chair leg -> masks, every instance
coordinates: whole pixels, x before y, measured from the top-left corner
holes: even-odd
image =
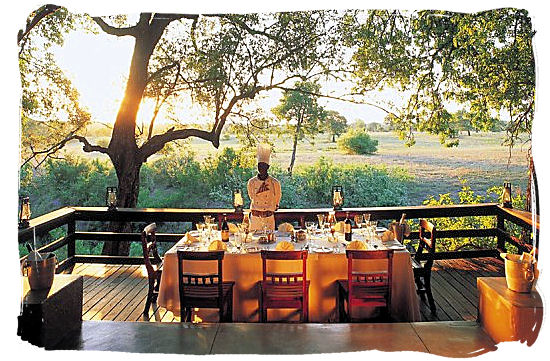
[[[434,313],[436,312],[436,308],[432,293],[431,288],[431,282],[430,277],[426,277],[424,281],[426,292],[426,293],[430,307],[431,312]]]
[[[232,318],[233,308],[233,290],[231,289],[229,293],[228,301],[227,320],[229,322],[233,322],[233,316]]]
[[[342,321],[341,299],[341,291],[339,286],[337,286],[336,305],[336,322],[341,323]]]
[[[420,277],[415,277],[415,281],[416,285],[417,293],[420,297],[422,301],[425,301],[425,287]]]
[[[263,294],[263,290],[260,283],[259,290],[258,298],[259,306],[259,322],[263,323],[266,322],[266,314],[264,313]]]
[[[309,321],[309,316],[308,299],[307,294],[306,296],[303,300],[303,306],[302,304],[303,314],[303,318],[302,322],[308,323]]]
[[[187,307],[186,310],[186,318],[185,316],[186,322],[191,322],[192,320],[192,307]]]
[[[149,289],[148,294],[146,299],[145,308],[143,312],[143,315],[148,315],[148,313],[153,297],[153,291],[152,287],[149,287]]]

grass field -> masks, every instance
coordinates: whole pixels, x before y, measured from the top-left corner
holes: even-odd
[[[378,152],[370,156],[344,154],[324,134],[317,138],[314,143],[304,142],[298,146],[296,167],[312,164],[322,156],[329,158],[335,163],[364,163],[404,168],[415,178],[410,190],[410,204],[419,204],[430,195],[437,196],[444,193],[456,193],[460,188],[460,179],[466,179],[473,190],[483,194],[487,188],[509,181],[515,186],[525,190],[527,178],[527,154],[528,144],[513,149],[510,156],[508,148],[501,145],[504,133],[474,133],[470,136],[460,134],[460,145],[455,148],[446,148],[440,144],[437,136],[416,133],[416,144],[408,149],[393,132],[371,133],[371,137],[379,141]],[[276,140],[272,162],[286,169],[291,155],[291,143],[290,138]],[[199,159],[218,151],[209,143],[200,139],[191,139],[189,143]],[[240,147],[236,138],[221,139],[220,149],[224,147]],[[79,146],[75,143],[69,149],[78,151]]]

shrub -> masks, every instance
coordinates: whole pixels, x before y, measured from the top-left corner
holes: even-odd
[[[340,149],[349,154],[372,154],[377,151],[378,141],[373,139],[363,130],[350,129],[338,139],[338,145]]]

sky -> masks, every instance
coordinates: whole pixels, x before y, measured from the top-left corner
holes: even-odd
[[[97,35],[81,31],[71,31],[67,36],[63,47],[54,47],[54,52],[58,65],[63,69],[80,93],[80,99],[81,105],[86,106],[92,114],[92,120],[107,123],[113,123],[124,91],[125,81],[128,74],[133,48],[132,38],[111,36],[101,31]],[[383,122],[386,112],[371,106],[351,103],[326,98],[318,100],[320,104],[331,110],[335,110],[346,117],[350,123],[360,118],[366,122]],[[207,121],[212,121],[211,115],[202,113],[186,99],[179,99],[182,106],[181,118],[185,118],[183,122],[203,123]],[[278,104],[282,91],[278,90],[267,91],[256,102],[267,112]],[[336,94],[344,94],[347,88],[352,87],[352,83],[341,84],[334,82],[321,82],[324,92]],[[142,104],[138,118],[146,122],[150,119],[153,109],[153,102],[145,100]],[[371,99],[399,101],[394,91],[389,90],[374,94]],[[163,123],[162,111],[158,118],[158,123]]]
[[[533,152],[540,184],[541,214],[542,227],[550,229],[550,178],[550,164],[545,161],[550,148],[550,143],[546,139],[550,131],[550,49],[550,32],[549,11],[542,0],[498,0],[447,2],[436,0],[405,1],[401,0],[388,0],[371,4],[357,0],[341,0],[337,2],[326,0],[279,0],[275,2],[262,2],[246,0],[223,1],[205,0],[198,2],[188,2],[161,0],[149,1],[73,0],[53,3],[68,6],[72,12],[96,12],[100,14],[117,14],[143,10],[203,12],[232,12],[294,10],[329,8],[363,8],[368,7],[410,9],[443,9],[457,11],[476,11],[511,6],[526,8],[530,11],[537,34],[534,41],[537,69],[536,109],[533,130]],[[20,130],[20,103],[21,95],[17,55],[16,34],[24,25],[27,15],[46,1],[26,0],[6,3],[4,20],[0,23],[3,54],[1,58],[3,74],[2,95],[1,99],[3,111],[2,115],[4,138],[0,143],[1,165],[5,175],[1,179],[5,205],[2,209],[7,226],[3,233],[4,269],[7,276],[2,279],[6,295],[0,299],[0,305],[5,315],[0,331],[5,355],[32,358],[36,357],[47,360],[67,356],[85,360],[99,358],[113,360],[129,356],[134,360],[151,360],[151,355],[126,355],[118,353],[70,353],[46,352],[21,341],[16,335],[16,317],[19,309],[20,287],[19,268],[14,211],[18,202],[17,198]],[[526,358],[531,359],[541,359],[546,352],[550,333],[547,315],[536,343],[529,348],[525,344],[511,343],[498,344],[498,350],[475,358],[475,360],[493,360]],[[91,91],[90,103],[97,102],[110,106],[104,98],[115,99],[121,95],[105,93],[119,70],[112,64],[101,64],[95,59],[96,64],[101,66],[102,74],[85,74],[91,77],[97,90]],[[382,354],[369,352],[368,356],[363,353],[345,354],[345,358],[356,359],[370,357],[389,359],[442,360],[422,353],[386,353]],[[100,50],[89,46],[79,50],[81,59],[75,58],[75,73],[81,67],[87,70],[85,61],[96,58],[95,53],[100,51],[117,52],[123,49],[120,44]],[[543,231],[541,244],[544,248],[539,259],[542,265],[548,264],[550,246],[546,247],[548,233]],[[542,268],[539,283],[547,293],[550,288],[548,272]],[[330,355],[302,357],[302,359],[341,359],[343,355]],[[176,355],[162,355],[163,360],[182,360]],[[248,359],[257,359],[257,356],[239,356],[239,360]],[[543,296],[546,310],[550,306]],[[96,97],[95,93],[99,93],[102,97]]]

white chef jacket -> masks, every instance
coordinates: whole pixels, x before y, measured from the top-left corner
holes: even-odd
[[[268,176],[266,180],[260,180],[257,175],[248,181],[247,188],[248,194],[251,201],[250,209],[260,211],[275,211],[278,207],[282,195],[280,182],[275,177]],[[263,230],[266,225],[268,229],[275,230],[275,221],[274,216],[268,217],[257,217],[250,214],[251,230]]]

